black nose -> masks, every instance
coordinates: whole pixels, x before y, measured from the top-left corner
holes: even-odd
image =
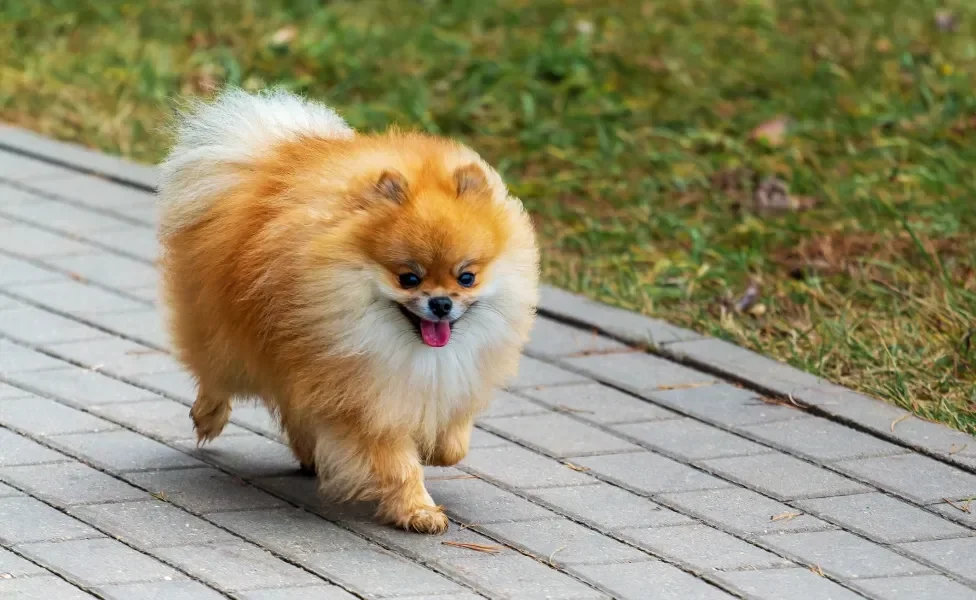
[[[434,297],[430,299],[428,303],[430,311],[437,317],[442,318],[446,316],[450,313],[453,304],[451,298],[443,296],[441,297]]]

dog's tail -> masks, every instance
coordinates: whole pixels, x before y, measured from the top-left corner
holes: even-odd
[[[226,89],[212,102],[194,101],[175,123],[175,144],[162,164],[159,190],[160,234],[165,237],[197,222],[204,216],[214,199],[236,184],[240,173],[248,171],[250,165],[274,145],[303,136],[326,138],[349,138],[355,133],[338,114],[330,108],[279,89],[273,89],[257,94],[250,94],[238,89]]]

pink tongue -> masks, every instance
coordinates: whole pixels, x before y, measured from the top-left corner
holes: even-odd
[[[442,347],[447,345],[450,339],[451,331],[449,323],[445,321],[440,321],[436,322],[425,320],[421,320],[420,325],[422,339],[428,346],[435,347]]]

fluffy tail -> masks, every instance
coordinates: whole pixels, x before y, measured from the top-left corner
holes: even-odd
[[[195,223],[204,215],[214,199],[236,183],[237,174],[275,144],[302,136],[345,138],[353,136],[354,132],[333,109],[282,90],[274,89],[258,94],[250,94],[238,89],[227,89],[212,102],[193,102],[176,124],[176,143],[160,166],[162,170],[159,191],[161,216],[160,235],[167,236]]]

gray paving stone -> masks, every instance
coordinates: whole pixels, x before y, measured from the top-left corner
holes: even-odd
[[[731,600],[733,596],[671,565],[658,561],[601,565],[583,565],[570,568],[572,572],[618,598],[625,600],[646,600],[650,598],[657,600]]]
[[[147,499],[149,494],[79,462],[60,463],[0,468],[0,479],[27,491],[32,495],[52,504],[61,506]]]
[[[589,384],[524,389],[519,392],[532,399],[545,404],[555,410],[571,414],[581,419],[602,424],[631,423],[678,418],[677,414],[605,385],[593,383]]]
[[[25,437],[5,429],[0,429],[0,467],[24,465],[31,465],[67,461],[69,457],[49,449]]]
[[[150,188],[155,187],[158,177],[156,167],[142,165],[71,143],[56,141],[25,129],[14,126],[0,125],[0,136],[4,138],[4,143],[20,152],[48,157],[86,172],[100,173]],[[82,177],[76,173],[72,173],[73,176]]]
[[[452,593],[449,597],[442,594],[431,595],[403,596],[396,596],[397,600],[477,600],[481,600],[485,597],[483,595],[473,593]]]
[[[113,404],[91,407],[93,412],[114,422],[122,424],[141,433],[166,440],[193,439],[195,444],[196,436],[188,407],[175,401],[162,399],[131,403]],[[245,430],[233,424],[228,424],[221,433],[221,437],[248,434]]]
[[[75,173],[50,163],[3,150],[0,154],[0,178],[15,181],[29,179],[64,177]]]
[[[57,577],[51,576],[40,576],[27,578],[0,579],[0,598],[7,600],[92,600],[97,598]]]
[[[53,283],[38,283],[16,287],[16,294],[38,305],[67,314],[78,315],[145,310],[148,305],[96,287],[71,280]]]
[[[474,524],[509,521],[520,521],[557,518],[555,514],[508,491],[499,488],[479,479],[462,479],[458,480],[429,481],[426,487],[436,503],[442,505],[447,513],[464,523]]]
[[[689,462],[705,459],[746,455],[770,452],[770,449],[723,430],[691,419],[682,418],[670,420],[618,425],[615,429],[638,441],[643,445],[673,457]]]
[[[511,442],[477,427],[472,430],[469,446],[469,450],[480,448],[490,448],[506,446],[510,446]]]
[[[788,566],[791,562],[719,530],[705,525],[697,524],[685,526],[645,529],[628,529],[620,531],[620,535],[653,553],[697,571],[708,572],[714,570],[760,569]]]
[[[374,521],[351,523],[350,525],[356,532],[384,546],[392,549],[412,560],[424,564],[442,564],[443,562],[465,557],[478,551],[461,547],[453,544],[479,544],[494,549],[497,553],[516,552],[493,540],[470,529],[452,526],[444,534],[436,536],[418,535]]]
[[[27,398],[9,400],[0,403],[0,423],[7,427],[21,431],[35,437],[53,436],[74,433],[109,431],[119,429],[118,425],[56,402],[49,399],[36,396]]]
[[[130,226],[129,222],[101,213],[73,206],[69,204],[36,196],[33,202],[21,202],[3,206],[1,212],[14,218],[39,226],[70,234],[107,234],[114,230]]]
[[[159,273],[144,262],[107,252],[97,252],[81,256],[76,256],[53,258],[44,262],[64,271],[77,275],[83,279],[117,289],[148,287],[157,285],[159,281]]]
[[[158,500],[136,502],[112,503],[78,506],[70,509],[71,514],[141,549],[153,549],[170,546],[182,546],[192,544],[221,543],[235,542],[236,538],[211,524],[174,506]]]
[[[152,205],[155,197],[146,192],[102,178],[89,176],[80,176],[69,178],[46,178],[34,179],[29,183],[30,187],[51,195],[100,209],[112,209],[142,204]]]
[[[562,600],[585,600],[606,599],[607,595],[585,585],[569,576],[521,554],[506,552],[499,554],[476,553],[444,563],[452,574],[493,598],[517,600],[542,600],[558,598]]]
[[[258,590],[239,593],[234,596],[239,600],[352,600],[356,598],[338,586],[328,585],[317,585],[308,587]],[[451,599],[469,600],[463,596],[452,596]],[[410,600],[400,596],[398,600]],[[448,600],[445,596],[442,600]]]
[[[0,249],[14,254],[30,258],[44,258],[87,253],[92,251],[93,247],[70,237],[49,232],[38,228],[23,224],[15,224],[4,228],[3,234],[0,238]]]
[[[452,581],[437,573],[384,551],[369,549],[338,552],[319,553],[304,556],[299,559],[302,565],[338,584],[372,598],[381,598],[402,595],[431,594],[449,594],[467,591]]]
[[[195,401],[197,394],[197,385],[191,375],[183,371],[179,372],[146,374],[135,375],[133,379],[151,389],[156,390],[170,397],[176,398],[188,403]]]
[[[526,489],[594,483],[593,479],[553,460],[516,446],[508,446],[496,448],[481,448],[470,452],[462,464],[486,478],[496,480],[509,487]]]
[[[779,552],[807,565],[821,568],[826,574],[842,579],[869,578],[924,574],[932,570],[898,554],[885,547],[871,542],[846,531],[823,531],[788,534],[780,534],[763,537],[761,541]]]
[[[125,337],[155,347],[166,348],[170,347],[170,337],[166,330],[165,324],[159,310],[146,310],[120,313],[90,315],[85,318],[91,322]],[[126,293],[134,293],[141,297],[141,290],[135,291],[127,288]]]
[[[853,586],[879,600],[976,600],[976,591],[952,580],[942,575],[930,575],[926,576],[900,577],[876,579],[853,582]]]
[[[0,543],[9,546],[35,542],[58,541],[102,537],[99,532],[85,524],[51,507],[36,499],[24,496],[0,498]]]
[[[155,553],[206,583],[228,592],[255,589],[319,584],[321,580],[302,570],[276,557],[269,552],[251,544],[236,542],[227,544],[195,545],[156,549]]]
[[[25,308],[0,312],[0,331],[5,335],[22,343],[37,346],[53,343],[92,340],[108,337],[106,333],[77,321],[70,319],[39,309],[25,305]],[[0,264],[0,270],[4,265]]]
[[[17,285],[61,280],[64,276],[51,270],[39,267],[28,261],[0,254],[0,286],[7,287],[12,287]]]
[[[632,453],[589,457],[574,459],[574,463],[588,468],[590,474],[596,474],[620,486],[643,494],[652,495],[664,493],[723,488],[732,485],[715,477],[663,456],[649,452]]]
[[[13,379],[11,375],[18,372],[39,371],[62,368],[69,366],[62,361],[29,348],[0,339],[0,375]]]
[[[0,497],[20,496],[24,494],[23,493],[14,488],[0,482]]]
[[[518,376],[508,387],[512,389],[589,382],[588,378],[533,358],[523,356],[520,362]]]
[[[69,365],[69,368],[39,372],[19,373],[9,376],[10,379],[41,394],[49,395],[74,406],[86,408],[95,405],[151,399],[157,397],[150,391],[130,385],[97,372]]]
[[[616,337],[639,345],[644,344],[657,347],[683,340],[692,340],[702,338],[698,334],[663,321],[647,317],[636,313],[593,301],[589,299],[551,286],[543,285],[540,289],[541,294],[540,306],[543,311],[560,317],[568,321],[582,323],[589,327],[596,325],[600,329]]]
[[[531,354],[546,357],[555,357],[626,351],[631,351],[631,348],[621,343],[600,335],[595,331],[576,328],[542,317],[537,318],[525,350]]]
[[[682,512],[695,516],[723,530],[741,535],[762,535],[773,533],[791,531],[807,531],[831,529],[830,525],[809,515],[804,515],[801,511],[763,496],[754,491],[742,488],[722,489],[663,495],[657,499],[663,503]]]
[[[961,538],[903,543],[897,546],[912,555],[937,566],[957,576],[966,580],[971,584],[976,584],[976,563],[972,560],[976,553],[976,537]]]
[[[905,449],[872,436],[823,418],[812,417],[746,426],[740,429],[746,434],[781,449],[813,460],[825,462],[904,453]]]
[[[652,355],[641,353],[597,355],[566,359],[561,362],[600,381],[605,381],[632,392],[644,394],[656,390],[673,386],[693,385],[717,381],[714,377],[688,368]]]
[[[805,568],[730,572],[717,575],[719,579],[735,588],[752,600],[783,600],[787,598],[800,598],[812,600],[861,600],[861,596]]]
[[[815,376],[793,368],[786,364],[763,356],[731,343],[713,338],[706,338],[698,340],[684,341],[670,345],[665,349],[668,353],[684,360],[690,360],[703,364],[707,364],[732,376],[752,381],[760,381],[770,389],[782,394],[796,394],[799,389],[818,385],[821,380]]]
[[[0,400],[29,397],[33,395],[33,394],[18,387],[16,387],[0,382]]]
[[[259,432],[272,437],[283,439],[280,426],[268,410],[263,405],[251,403],[238,403],[234,405],[231,417],[231,422],[236,423],[250,430]]]
[[[630,527],[660,527],[690,523],[691,519],[659,505],[645,498],[611,485],[601,483],[594,485],[576,486],[560,488],[547,488],[528,491],[528,495],[543,504],[576,520],[587,523],[596,528],[609,531]]]
[[[801,509],[849,530],[854,531],[880,543],[888,544],[900,542],[955,537],[970,534],[969,530],[925,511],[915,506],[881,493],[870,493],[857,495],[796,501],[795,505]]]
[[[677,389],[653,392],[653,400],[677,411],[685,413],[707,422],[734,429],[746,425],[786,420],[807,417],[806,413],[794,408],[765,402],[754,392],[726,384],[717,384],[712,386],[683,389]]]
[[[22,545],[18,548],[25,554],[51,570],[64,576],[71,581],[89,587],[107,584],[117,584],[168,579],[183,579],[181,574],[158,560],[134,550],[118,541],[106,538]]]
[[[97,366],[97,370],[122,377],[129,377],[140,374],[180,371],[182,368],[176,360],[166,353],[119,338],[106,338],[99,340],[58,344],[47,346],[51,352],[87,366]]]
[[[960,502],[953,502],[953,506],[944,501],[926,507],[931,511],[938,513],[948,519],[967,526],[976,530],[976,514],[973,503],[967,500]]]
[[[483,531],[493,538],[499,539],[550,564],[561,566],[576,564],[600,564],[616,562],[640,561],[648,558],[646,554],[632,547],[566,519],[490,524],[479,526],[479,530]]]
[[[114,472],[202,466],[201,462],[181,452],[150,439],[130,431],[121,430],[91,434],[76,434],[50,437],[49,442],[69,454],[77,456],[103,469]]]
[[[49,574],[47,570],[29,561],[24,559],[8,550],[0,548],[0,580],[33,576],[38,575]]]
[[[99,587],[97,591],[107,600],[227,600],[225,596],[196,581],[166,581],[106,586]]]
[[[490,419],[482,419],[479,423],[490,430],[550,456],[559,457],[569,457],[632,451],[639,451],[640,447],[587,424],[578,421],[567,415],[550,413],[541,415],[521,416]]]
[[[278,499],[238,479],[209,468],[183,469],[129,473],[124,476],[129,481],[178,506],[195,513],[208,513],[218,511],[233,511],[280,507],[285,505],[284,501]],[[0,478],[4,477],[1,470]]]
[[[930,504],[946,498],[955,500],[976,496],[976,476],[930,458],[917,454],[902,455],[859,460],[837,463],[837,468],[895,494],[922,504]]]
[[[873,491],[873,489],[837,474],[785,454],[771,454],[715,459],[700,462],[702,466],[722,476],[780,500],[787,501],[801,498],[835,496]]]
[[[109,236],[101,236],[97,239],[99,245],[119,252],[132,257],[152,263],[160,257],[160,247],[156,236],[147,234],[147,228],[136,226],[115,231]]]
[[[300,466],[287,445],[253,434],[244,434],[225,437],[222,436],[204,446],[197,448],[195,440],[184,440],[176,442],[188,452],[206,462],[217,465],[235,474],[246,477],[262,477],[295,472]]]
[[[288,508],[214,513],[208,517],[214,522],[254,543],[272,550],[284,556],[295,557],[326,552],[342,552],[365,549],[369,546],[368,542],[312,513],[300,509]]]
[[[503,390],[499,390],[494,393],[490,405],[478,417],[482,419],[520,415],[545,414],[549,412],[546,408],[529,401],[524,398]]]

